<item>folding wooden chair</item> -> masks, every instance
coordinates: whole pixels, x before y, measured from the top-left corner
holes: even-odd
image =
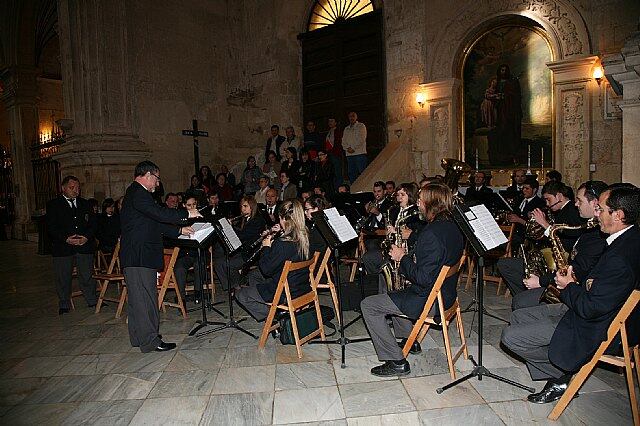
[[[486,254],[488,258],[496,261],[501,258],[511,258],[511,248],[515,227],[515,222],[510,225],[500,225],[500,229],[504,232],[508,240],[507,244],[504,249],[498,249],[490,251]],[[503,283],[503,278],[500,276],[496,276],[485,273],[483,277],[484,281],[494,282],[497,283],[497,295],[501,294]],[[468,290],[471,286],[475,265],[475,259],[471,258],[469,262],[467,262],[468,266],[467,279],[465,290]],[[505,289],[507,296],[511,293],[506,290],[506,285]]]
[[[265,344],[270,332],[278,328],[279,324],[273,324],[273,320],[278,309],[288,312],[291,319],[292,329],[295,340],[298,358],[302,358],[302,354],[301,345],[314,338],[320,335],[323,341],[325,337],[318,295],[316,291],[315,277],[313,273],[319,256],[317,251],[311,260],[300,262],[285,261],[285,265],[280,277],[272,303],[268,303],[270,307],[269,313],[266,319],[259,342],[259,348],[264,348]],[[312,304],[315,308],[319,328],[301,339],[298,332],[295,313]],[[292,299],[288,283],[288,277],[289,273],[300,269],[308,269],[311,286],[311,291],[294,299]],[[286,304],[281,304],[278,303],[284,290],[286,297]]]
[[[118,283],[118,293],[121,293],[121,286],[124,281],[124,275],[121,273],[119,259],[120,241],[118,240],[106,271],[105,273],[98,273],[93,275],[93,277],[98,283],[99,290],[100,292],[95,312],[99,313],[104,301],[110,301],[118,304],[121,298],[110,298],[106,296],[108,285],[112,282]]]
[[[358,240],[358,244],[355,249],[353,257],[347,256],[338,260],[342,263],[350,266],[349,282],[354,282],[356,273],[360,258],[365,253],[366,249],[364,242],[364,235],[363,231],[360,231]]]
[[[415,341],[421,342],[432,325],[439,325],[429,315],[436,300],[438,304],[441,319],[441,323],[447,359],[450,373],[452,380],[456,379],[455,369],[454,364],[462,353],[467,360],[468,358],[468,351],[464,331],[461,312],[458,297],[451,307],[445,311],[441,290],[443,284],[446,279],[458,273],[461,265],[464,262],[465,256],[464,254],[454,266],[443,266],[426,301],[422,313],[415,323],[411,332],[403,349],[403,355],[407,357],[412,346]],[[448,326],[454,319],[461,341],[461,346],[452,357],[451,345],[448,330]]]
[[[329,264],[331,253],[331,249],[327,247],[321,262],[317,269],[317,273],[314,281],[317,289],[329,289],[333,301],[335,316],[340,324],[339,306],[339,302],[336,289],[331,274]],[[326,281],[321,283],[323,276],[326,277]]]
[[[581,368],[577,374],[573,377],[568,387],[547,418],[556,421],[566,408],[593,370],[599,361],[625,368],[627,382],[634,425],[640,425],[640,419],[633,372],[634,367],[640,385],[640,370],[637,363],[640,362],[640,353],[639,346],[629,347],[625,323],[640,301],[640,290],[634,290],[612,322],[607,331],[607,340],[601,343],[591,360]],[[623,350],[623,356],[605,355],[605,352],[619,332]]]
[[[164,249],[164,269],[158,278],[158,308],[165,312],[167,306],[177,308],[181,311],[183,318],[187,319],[188,315],[184,306],[184,302],[175,277],[174,268],[180,249],[178,246],[171,249]],[[177,298],[177,303],[172,302],[168,302],[164,300],[165,295],[168,289],[172,289],[175,291]]]

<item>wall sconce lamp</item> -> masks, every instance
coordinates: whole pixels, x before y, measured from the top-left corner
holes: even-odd
[[[604,74],[602,66],[598,65],[596,65],[593,70],[593,77],[596,81],[599,87],[604,76]]]
[[[416,98],[416,102],[419,104],[421,108],[423,108],[426,102],[426,95],[423,93],[417,93]]]

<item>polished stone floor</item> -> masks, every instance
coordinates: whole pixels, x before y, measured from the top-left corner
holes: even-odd
[[[488,378],[471,381],[438,395],[434,389],[450,381],[441,335],[431,332],[424,340],[422,354],[409,356],[413,373],[406,378],[382,380],[368,373],[377,360],[370,341],[347,346],[346,368],[341,368],[339,346],[304,345],[304,359],[298,360],[293,346],[283,346],[271,339],[264,350],[259,351],[253,339],[237,331],[226,331],[195,339],[187,335],[198,315],[183,321],[173,309],[162,315],[161,331],[165,340],[179,343],[177,351],[143,354],[129,345],[125,320],[115,320],[113,304],[96,315],[84,305],[82,298],[76,299],[77,310],[59,317],[52,276],[51,257],[37,256],[35,243],[0,241],[0,424],[12,425],[59,424],[201,424],[240,425],[249,424],[396,425],[432,424],[443,425],[545,424],[551,405],[528,404],[525,392]],[[559,424],[618,425],[631,424],[630,409],[624,378],[613,371],[598,369],[560,419]],[[543,384],[531,382],[523,364],[507,355],[498,345],[503,322],[487,317],[483,342],[485,365],[495,373],[540,389]],[[510,300],[493,295],[496,287],[487,288],[486,307],[491,313],[508,318]],[[470,312],[463,317],[470,334],[471,354],[478,350],[477,319]],[[367,333],[359,321],[348,330],[351,337]],[[242,324],[257,334],[261,326],[250,319]],[[471,365],[468,361],[458,361],[458,371],[468,371]],[[468,303],[470,295],[460,292],[463,305]]]

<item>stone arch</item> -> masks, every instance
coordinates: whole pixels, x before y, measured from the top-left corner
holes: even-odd
[[[448,78],[459,78],[464,55],[475,39],[493,24],[519,16],[528,18],[541,26],[547,34],[556,61],[589,55],[591,51],[591,44],[586,26],[579,12],[572,6],[561,0],[498,0],[490,2],[476,2],[472,4],[465,4],[455,18],[451,19],[448,24],[442,27],[430,45],[437,46],[427,69],[426,81],[433,81]]]

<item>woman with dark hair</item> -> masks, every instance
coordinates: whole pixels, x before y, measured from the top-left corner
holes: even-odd
[[[270,186],[279,189],[279,174],[281,167],[281,163],[277,160],[276,151],[270,150],[267,155],[266,161],[262,168],[262,173],[269,178],[269,182]]]
[[[315,176],[315,185],[321,188],[328,198],[334,193],[334,186],[335,172],[334,167],[325,150],[323,149],[318,151],[318,160]]]
[[[286,261],[297,262],[307,260],[311,257],[308,233],[305,223],[305,217],[302,205],[298,200],[288,200],[283,203],[279,211],[279,224],[275,225],[271,230],[282,230],[282,235],[278,238],[274,239],[272,234],[266,235],[262,243],[263,251],[258,263],[258,268],[248,274],[248,286],[240,288],[236,293],[236,299],[241,306],[258,321],[264,321],[268,314],[270,307],[264,303],[272,302],[281,275]],[[288,282],[292,298],[296,298],[310,291],[309,274],[308,270],[303,269],[289,273]]]
[[[112,253],[120,236],[120,221],[119,216],[116,211],[116,202],[111,198],[106,198],[102,204],[102,212],[98,217],[98,224],[96,233],[96,237],[99,241],[98,249],[105,253]]]
[[[315,225],[312,219],[312,214],[326,209],[331,207],[331,205],[322,195],[311,195],[304,203],[304,208],[309,237],[310,253],[319,252],[321,257],[323,256],[327,246],[325,239]]]
[[[284,152],[284,156],[280,171],[285,171],[289,177],[291,182],[297,185],[298,181],[297,175],[299,167],[299,163],[297,159],[297,150],[293,147],[288,147]]]
[[[90,198],[87,200],[89,204],[90,210],[93,214],[99,214],[99,205],[100,207],[98,200],[94,198]]]
[[[300,160],[297,173],[298,187],[301,192],[304,192],[312,189],[315,173],[315,166],[314,162],[310,159],[308,151],[303,149],[300,153]]]
[[[240,206],[241,216],[238,223],[232,223],[234,230],[245,248],[257,240],[266,227],[266,223],[262,215],[258,214],[258,210],[256,201],[254,197],[250,195],[245,195],[240,202]],[[248,253],[242,251],[229,257],[230,276],[228,275],[225,256],[222,250],[216,250],[214,257],[215,270],[223,288],[227,290],[230,282],[233,288],[239,287],[245,282],[245,278],[240,275],[239,271],[243,266],[247,258]]]
[[[218,173],[216,176],[216,184],[213,189],[219,194],[220,200],[225,201],[233,201],[233,189],[231,185],[227,182],[226,177],[224,173]]]
[[[210,189],[214,186],[214,181],[211,170],[209,166],[204,165],[200,167],[198,176],[205,192],[208,194]]]
[[[252,195],[256,193],[259,189],[259,180],[262,175],[261,170],[257,167],[255,157],[253,156],[249,156],[246,162],[246,166],[241,177],[240,184],[243,188],[244,194],[247,195]]]

